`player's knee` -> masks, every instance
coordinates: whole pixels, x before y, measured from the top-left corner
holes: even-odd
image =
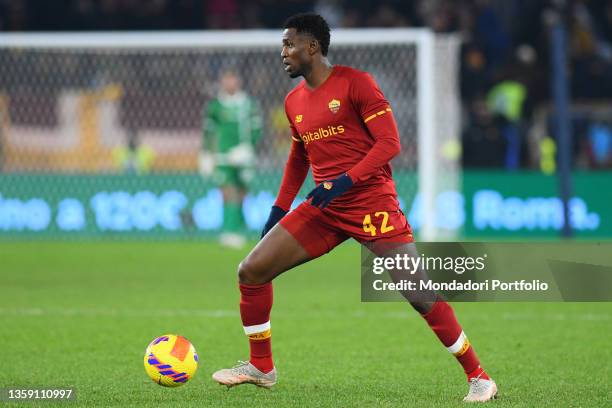
[[[265,283],[260,269],[257,264],[258,263],[250,258],[252,257],[247,257],[239,264],[238,269],[238,279],[241,284],[261,284]]]
[[[232,186],[224,186],[222,190],[224,201],[232,202],[236,202],[240,199],[239,193],[236,187]]]
[[[427,301],[420,301],[410,300],[411,305],[418,313],[423,314],[428,313],[432,308],[435,302],[435,300]]]

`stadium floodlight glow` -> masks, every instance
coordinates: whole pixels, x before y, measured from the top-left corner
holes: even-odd
[[[138,140],[154,149],[157,155],[157,171],[194,171],[201,134],[201,106],[213,92],[216,79],[223,67],[238,68],[246,87],[260,104],[265,118],[266,135],[260,143],[259,166],[265,169],[282,169],[287,153],[278,149],[281,131],[278,120],[284,96],[296,83],[282,75],[280,52],[282,30],[232,30],[220,31],[143,32],[2,33],[0,40],[0,114],[16,92],[19,105],[10,107],[22,120],[2,124],[4,155],[3,168],[8,171],[64,171],[89,173],[114,170],[112,150],[123,143],[128,132],[138,132]],[[438,214],[452,211],[442,197],[449,191],[460,191],[460,109],[458,93],[459,38],[455,35],[438,35],[427,29],[341,29],[333,30],[329,55],[331,63],[352,66],[372,74],[391,103],[401,136],[402,152],[393,162],[395,171],[418,174],[396,189],[400,196],[419,199],[418,212],[409,216],[421,241],[452,240],[459,231],[443,227]],[[35,109],[58,112],[56,118],[39,127],[31,125]],[[263,176],[261,190],[277,191],[277,180],[267,181]],[[54,108],[44,108],[55,97]],[[406,202],[406,212],[415,206]],[[86,125],[84,115],[93,119]]]

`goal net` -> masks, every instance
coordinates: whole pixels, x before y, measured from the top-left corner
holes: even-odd
[[[254,232],[261,228],[276,194],[291,139],[284,113],[284,96],[299,80],[292,80],[283,72],[280,55],[281,34],[277,31],[257,30],[220,32],[0,34],[0,234],[53,234],[81,236],[147,234],[173,236],[213,234],[220,226],[222,215],[222,197],[212,180],[198,174],[198,155],[202,144],[203,108],[217,93],[221,73],[231,70],[241,75],[243,89],[258,102],[264,133],[256,148],[257,161],[243,209],[248,228]],[[425,29],[382,29],[378,30],[333,30],[329,56],[331,63],[349,65],[372,74],[391,103],[401,136],[402,152],[393,162],[397,188],[404,211],[422,240],[448,239],[459,231],[461,212],[459,155],[458,38],[451,36],[438,36]],[[310,176],[299,195],[302,199],[313,183]]]

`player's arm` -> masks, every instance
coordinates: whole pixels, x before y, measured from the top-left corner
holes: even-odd
[[[255,99],[251,99],[250,107],[249,112],[249,116],[251,132],[251,141],[253,146],[256,146],[261,138],[262,134],[262,116],[257,102]]]
[[[288,158],[285,166],[283,176],[277,197],[274,205],[286,211],[289,210],[296,196],[304,182],[310,166],[308,157],[302,142],[293,140]]]
[[[373,146],[362,160],[346,173],[354,183],[366,180],[376,173],[382,167],[388,163],[400,152],[401,148],[398,129],[390,106],[374,80],[369,74],[363,73],[361,78],[353,81],[351,91],[353,103],[375,141]]]
[[[217,131],[217,105],[216,100],[211,100],[206,106],[203,112],[202,119],[203,119],[202,128],[202,150],[212,150],[212,146],[215,135]]]
[[[296,196],[304,182],[309,170],[310,164],[308,156],[302,141],[299,137],[299,135],[294,126],[290,123],[292,138],[292,142],[288,158],[285,166],[283,175],[278,194],[267,221],[262,232],[262,238],[289,210]]]
[[[211,175],[214,170],[215,163],[214,162],[214,158],[212,153],[215,137],[217,130],[217,110],[216,108],[217,104],[215,100],[211,100],[207,105],[204,110],[202,117],[203,121],[202,128],[202,144],[200,152],[198,156],[198,163],[200,174],[206,177]]]

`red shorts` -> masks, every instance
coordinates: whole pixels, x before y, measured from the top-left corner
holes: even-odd
[[[306,200],[279,222],[305,249],[314,259],[330,251],[348,238],[352,238],[361,243],[376,241],[377,242],[410,243],[414,242],[413,232],[404,214],[399,208],[392,211],[380,211],[374,210],[370,213],[350,211],[342,211],[328,207],[323,210],[313,206]]]

